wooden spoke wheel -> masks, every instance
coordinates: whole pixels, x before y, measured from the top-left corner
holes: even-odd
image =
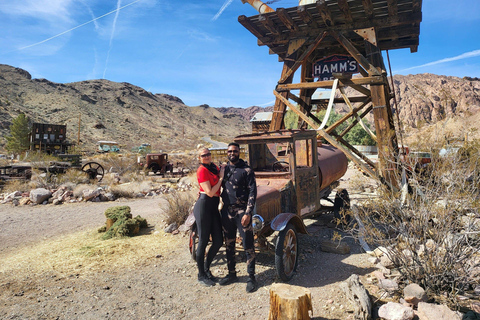
[[[89,162],[84,165],[83,166],[81,170],[85,173],[87,174],[88,178],[92,180],[97,179],[95,180],[100,181],[103,179],[104,175],[104,169],[99,163],[93,162]]]
[[[288,223],[284,230],[281,231],[278,236],[275,251],[275,262],[277,274],[282,281],[289,281],[293,276],[297,266],[298,260],[298,240],[297,233],[294,226],[290,223]]]

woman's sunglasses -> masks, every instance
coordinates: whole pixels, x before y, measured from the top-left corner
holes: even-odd
[[[211,156],[211,153],[208,153],[200,155],[200,157],[204,158],[207,157]]]

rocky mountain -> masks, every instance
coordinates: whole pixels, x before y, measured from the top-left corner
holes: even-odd
[[[33,79],[27,71],[5,65],[0,65],[0,130],[2,138],[0,145],[4,145],[12,119],[23,111],[33,122],[60,124],[67,124],[67,139],[80,144],[84,150],[95,150],[95,142],[99,140],[115,140],[128,150],[145,142],[151,143],[153,150],[169,151],[189,149],[202,142],[201,138],[210,135],[221,141],[228,141],[237,134],[249,132],[250,124],[237,114],[223,114],[218,110],[205,105],[190,107],[185,105],[181,99],[167,94],[153,94],[128,83],[118,83],[106,80],[94,80],[62,84],[49,81],[45,79]]]
[[[22,112],[35,122],[67,125],[67,137],[71,142],[80,143],[81,150],[94,150],[96,140],[115,140],[127,150],[144,142],[150,143],[154,150],[172,151],[190,149],[202,141],[202,137],[210,135],[216,140],[228,142],[236,135],[250,132],[251,125],[249,121],[256,112],[271,111],[273,107],[265,108],[254,106],[247,108],[212,108],[207,105],[193,106],[186,106],[180,98],[165,94],[154,94],[129,83],[119,83],[106,80],[93,80],[62,84],[43,79],[33,79],[27,71],[6,65],[0,65],[0,150],[5,143],[12,119]],[[408,133],[418,132],[439,124],[453,135],[463,135],[466,130],[474,137],[478,133],[475,129],[480,119],[480,78],[461,78],[428,74],[394,76],[394,88],[396,96],[398,114],[404,130]],[[453,128],[447,129],[452,123],[456,124]]]

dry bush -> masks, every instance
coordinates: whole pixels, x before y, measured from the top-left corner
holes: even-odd
[[[83,197],[83,191],[85,190],[89,190],[93,187],[87,184],[79,184],[73,189],[73,193],[74,197],[78,198]]]
[[[457,295],[473,290],[480,280],[480,257],[479,253],[480,243],[480,223],[478,177],[479,152],[470,152],[468,157],[463,154],[452,155],[444,158],[434,157],[428,176],[422,176],[412,171],[410,180],[411,188],[405,202],[400,200],[402,195],[382,187],[378,198],[368,200],[355,207],[353,211],[357,218],[364,226],[364,231],[354,225],[350,231],[357,236],[361,235],[368,244],[387,248],[386,253],[401,275],[401,279],[406,283],[417,283],[427,290],[433,296],[445,296],[451,305],[458,303]]]
[[[6,182],[5,183],[0,190],[5,193],[11,193],[16,191],[25,192],[29,190],[30,190],[29,182],[24,180],[11,180]]]
[[[197,198],[198,193],[194,191],[190,191],[186,192],[174,192],[165,196],[167,203],[162,205],[166,218],[166,223],[169,225],[175,223],[179,226],[183,224],[192,210],[194,204]]]
[[[63,174],[58,174],[57,177],[57,182],[61,185],[67,183],[81,184],[88,183],[89,179],[87,175],[82,171],[77,169],[69,169]]]
[[[149,181],[141,181],[137,182],[132,182],[116,185],[109,185],[107,190],[113,194],[117,198],[132,198],[139,194],[144,194],[148,192],[152,189],[152,183]]]

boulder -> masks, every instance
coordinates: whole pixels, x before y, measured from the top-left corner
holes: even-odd
[[[463,318],[458,314],[451,310],[445,305],[440,305],[432,304],[424,302],[419,302],[418,307],[418,314],[419,320],[460,320]]]
[[[30,193],[30,199],[33,203],[38,204],[40,204],[49,199],[52,195],[51,191],[44,188],[39,188],[32,190]]]
[[[412,320],[415,315],[413,309],[405,306],[399,303],[392,302],[388,302],[388,303],[381,306],[378,311],[378,315],[383,319],[388,320]]]

